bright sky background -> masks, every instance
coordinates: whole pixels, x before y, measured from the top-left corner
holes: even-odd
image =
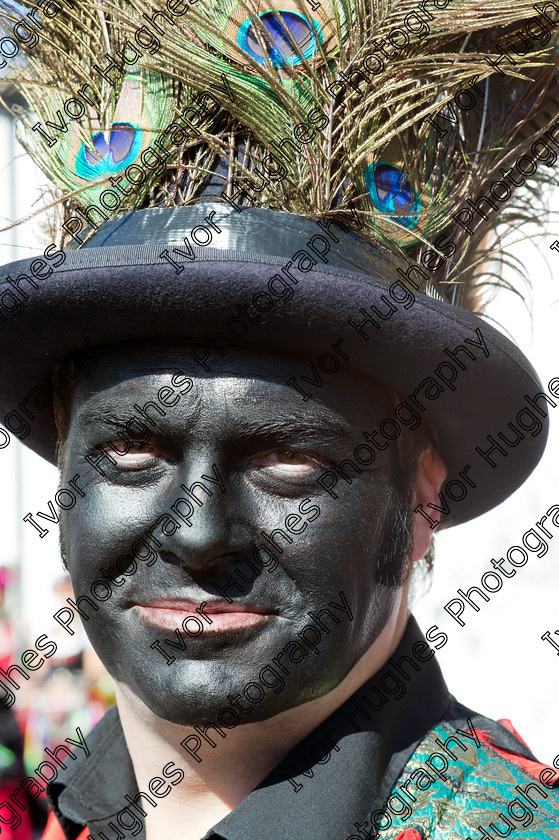
[[[499,558],[554,504],[559,504],[559,404],[552,419],[548,447],[542,461],[522,487],[510,498],[488,514],[436,536],[436,572],[431,590],[415,605],[414,612],[424,630],[435,624],[448,635],[448,643],[438,654],[448,685],[461,702],[488,716],[510,718],[540,760],[550,763],[559,753],[559,729],[556,722],[559,681],[559,654],[539,637],[547,630],[559,630],[559,528],[549,527],[556,533],[544,558],[531,555],[528,563],[476,612],[467,606],[462,617],[467,626],[461,628],[442,608],[461,589],[480,584],[481,575],[490,568],[490,559]],[[6,450],[0,450],[2,531],[1,564],[13,564],[21,546],[23,612],[31,637],[42,634],[61,636],[52,616],[57,607],[50,585],[62,574],[55,529],[42,540],[34,529],[20,520],[28,511],[46,510],[57,488],[57,471],[14,440]],[[515,246],[515,253],[529,269],[533,288],[533,322],[511,294],[502,292],[488,309],[507,329],[539,373],[544,386],[559,373],[559,285],[552,280],[559,267],[559,253],[549,247],[559,235],[559,223],[547,225],[545,236]],[[6,217],[18,218],[31,211],[46,180],[12,141],[9,121],[3,112],[0,116],[0,227]],[[37,228],[37,220],[0,235],[0,263],[38,253],[50,241]],[[16,464],[21,458],[23,482],[18,488]],[[556,204],[559,189],[552,194],[551,207]],[[13,206],[7,197],[15,190]]]

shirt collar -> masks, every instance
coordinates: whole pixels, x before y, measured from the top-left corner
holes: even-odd
[[[451,700],[439,667],[414,618],[410,617],[402,640],[386,664],[323,723],[298,744],[259,786],[209,832],[230,840],[265,840],[272,825],[275,833],[297,840],[337,840],[354,832],[355,824],[369,819],[372,811],[381,806],[417,745],[431,727],[442,718]],[[138,790],[117,709],[112,707],[87,738],[90,756],[80,756],[49,785],[49,800],[69,838],[77,836],[75,827],[87,824],[94,832],[103,830],[109,820],[128,804],[125,797],[135,795]],[[135,837],[144,840],[143,832]]]

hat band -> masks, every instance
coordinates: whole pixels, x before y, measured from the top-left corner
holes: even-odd
[[[221,202],[200,202],[194,205],[171,208],[150,208],[132,212],[106,222],[78,249],[70,249],[68,267],[72,264],[72,254],[82,254],[82,264],[84,250],[126,248],[128,261],[134,264],[133,251],[138,248],[138,259],[146,260],[146,250],[161,249],[155,260],[184,265],[193,260],[229,260],[284,265],[290,261],[303,271],[317,270],[354,275],[369,275],[395,281],[398,267],[406,265],[386,249],[362,238],[350,228],[351,214],[345,211],[329,218],[319,219],[260,208],[246,208],[239,212],[233,207]],[[106,264],[111,264],[117,254],[106,250]],[[420,290],[425,293],[427,285],[424,281]],[[95,263],[99,264],[100,253],[96,253]]]

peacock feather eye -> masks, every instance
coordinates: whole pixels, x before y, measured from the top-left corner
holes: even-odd
[[[130,123],[118,122],[112,125],[110,136],[108,143],[103,132],[97,132],[92,138],[93,150],[83,142],[76,158],[76,174],[85,180],[95,180],[105,175],[122,171],[136,159],[142,146],[143,132],[136,126]]]
[[[262,37],[266,45],[269,57],[274,66],[288,63],[293,65],[299,63],[302,59],[294,47],[291,38],[298,46],[301,53],[307,60],[313,55],[317,47],[317,39],[322,40],[318,22],[293,11],[278,10],[261,13],[258,16],[265,30]],[[237,36],[237,45],[259,63],[264,64],[267,57],[264,53],[256,33],[254,24],[251,19],[247,19],[240,25]]]
[[[401,226],[408,229],[414,228],[419,219],[421,211],[421,199],[411,182],[402,169],[391,164],[382,162],[374,163],[368,165],[365,174],[365,183],[374,207],[381,213],[390,215],[392,221]]]

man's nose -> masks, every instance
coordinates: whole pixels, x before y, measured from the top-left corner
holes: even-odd
[[[231,490],[227,485],[223,474],[217,465],[198,461],[179,471],[166,494],[169,501],[166,511],[172,519],[163,527],[161,555],[163,560],[176,563],[195,576],[197,572],[213,570],[217,571],[223,565],[244,557],[249,549],[250,537],[246,529],[235,515]]]

